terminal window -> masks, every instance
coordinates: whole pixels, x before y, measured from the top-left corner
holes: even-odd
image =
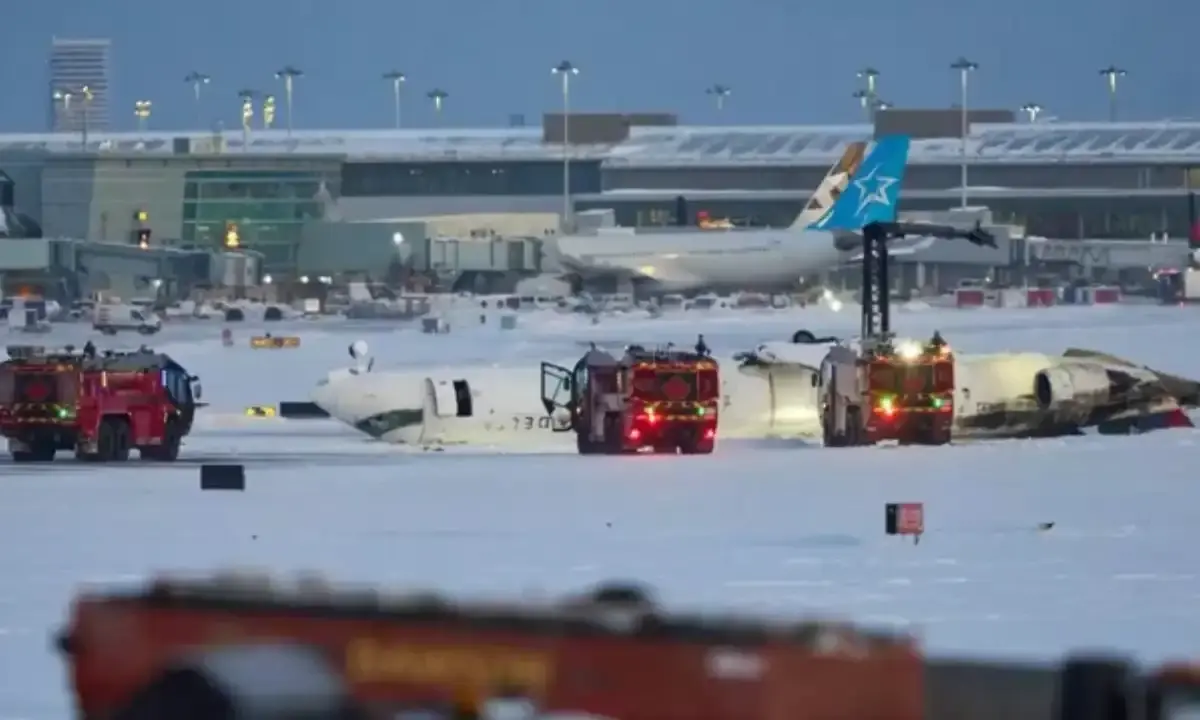
[[[318,171],[222,169],[187,172],[185,179],[182,237],[184,243],[202,247],[223,247],[224,229],[229,222],[238,223],[241,246],[263,253],[265,269],[271,272],[284,272],[292,270],[304,223],[323,217],[322,187],[331,197],[336,197],[340,179]]]
[[[343,169],[342,194],[353,197],[486,195],[557,195],[563,192],[563,167],[560,161],[464,162],[447,161],[411,163],[379,162],[347,162]],[[598,161],[578,161],[570,165],[571,188],[575,193],[597,193],[600,188],[600,170]]]

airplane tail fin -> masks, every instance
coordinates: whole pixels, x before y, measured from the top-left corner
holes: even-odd
[[[899,191],[902,186],[909,153],[910,137],[901,135],[879,137],[872,151],[861,164],[844,191],[821,218],[811,223],[810,228],[831,231],[835,230],[856,231],[873,222],[889,222],[896,218]]]
[[[820,220],[832,207],[847,187],[851,179],[859,169],[863,161],[867,143],[863,142],[854,142],[847,145],[841,157],[831,168],[793,224],[792,228],[803,229]]]

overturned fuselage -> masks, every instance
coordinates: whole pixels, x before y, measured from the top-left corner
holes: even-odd
[[[1183,410],[1200,404],[1200,383],[1154,371],[1102,353],[1072,349],[1060,356],[1039,353],[955,354],[954,439],[1049,437],[1078,433],[1088,428],[1124,433],[1170,427],[1192,426]],[[539,363],[525,362],[510,365],[373,371],[368,364],[331,372],[313,391],[312,400],[332,417],[382,441],[424,447],[455,445],[543,448],[575,446],[566,414],[547,414],[541,403]],[[765,343],[750,351],[719,359],[722,367],[718,438],[820,438],[820,365],[831,342]],[[576,359],[563,359],[562,364],[570,367]]]

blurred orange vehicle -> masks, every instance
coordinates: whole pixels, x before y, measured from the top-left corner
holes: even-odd
[[[286,642],[285,652],[305,652],[321,658],[325,680],[295,679],[307,687],[335,687],[355,711],[337,717],[392,718],[405,713],[519,700],[541,713],[568,712],[628,720],[795,720],[839,718],[913,720],[923,717],[922,658],[910,639],[822,623],[770,623],[754,620],[674,615],[661,612],[635,588],[611,587],[563,603],[538,607],[511,604],[459,603],[433,595],[389,596],[372,592],[283,590],[213,580],[202,582],[158,582],[137,592],[86,594],[78,598],[59,644],[68,661],[79,717],[91,720],[151,717],[143,710],[170,672],[209,653],[240,653],[247,662],[257,649]],[[288,663],[280,662],[273,679],[285,673]]]

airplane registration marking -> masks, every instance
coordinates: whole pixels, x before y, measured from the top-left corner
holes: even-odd
[[[570,428],[570,419],[566,417],[543,415],[539,416],[531,415],[513,415],[508,423],[497,422],[493,424],[489,422],[484,425],[488,429],[503,432],[508,430],[525,432],[530,431],[541,431],[564,430]]]

